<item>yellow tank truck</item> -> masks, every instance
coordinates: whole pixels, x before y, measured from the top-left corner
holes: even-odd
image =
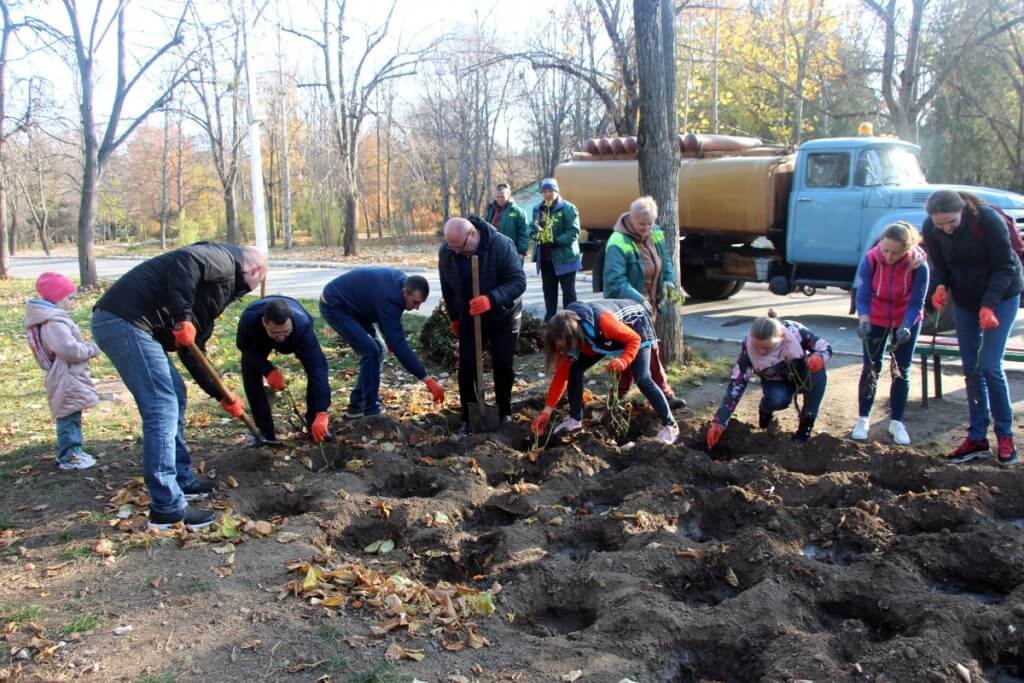
[[[678,173],[681,283],[692,299],[712,300],[730,298],[747,282],[767,282],[773,293],[785,295],[798,290],[810,296],[819,288],[832,287],[851,290],[860,258],[889,223],[902,219],[920,227],[925,217],[924,205],[931,192],[942,188],[967,190],[1006,211],[1024,229],[1024,195],[988,188],[928,184],[919,164],[919,147],[901,140],[870,135],[812,140],[794,150],[764,144],[757,138],[687,134],[678,136],[683,159]],[[584,234],[581,241],[585,267],[592,267],[595,292],[602,290],[603,247],[616,221],[640,193],[635,138],[600,138],[588,140],[583,151],[555,169],[562,195],[578,207]]]

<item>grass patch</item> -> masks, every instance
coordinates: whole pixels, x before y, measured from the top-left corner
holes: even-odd
[[[345,634],[343,630],[335,626],[325,623],[318,626],[316,633],[319,638],[327,642],[340,642],[344,640]]]
[[[84,544],[84,546],[74,546],[69,548],[65,548],[61,553],[59,557],[60,561],[68,561],[89,558],[92,554],[92,548]]]
[[[26,605],[16,609],[12,612],[6,614],[1,618],[4,623],[13,622],[19,625],[28,622],[35,621],[41,618],[45,611],[43,607],[35,605]]]
[[[213,589],[213,582],[207,579],[194,578],[188,587],[187,590],[194,593],[208,592]]]
[[[717,382],[727,379],[735,362],[735,358],[728,356],[719,356],[712,359],[705,350],[687,347],[687,361],[685,365],[672,365],[666,369],[670,383],[677,385],[700,386],[708,381]]]
[[[79,633],[92,631],[96,629],[99,624],[99,620],[92,614],[85,613],[73,620],[62,625],[58,631],[61,636],[66,638],[73,633]]]
[[[324,674],[335,674],[350,670],[346,659],[341,656],[334,656],[320,663],[316,669],[317,673]]]
[[[385,662],[380,662],[365,672],[356,675],[350,679],[351,683],[404,683],[404,679],[394,672],[392,664]]]
[[[136,683],[177,683],[178,677],[176,673],[168,670],[165,670],[157,673],[148,674],[141,676],[136,679]]]

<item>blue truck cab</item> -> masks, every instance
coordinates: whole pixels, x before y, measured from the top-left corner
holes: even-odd
[[[926,217],[924,206],[931,193],[941,188],[967,191],[1002,209],[1016,220],[1019,228],[1024,228],[1024,195],[983,187],[928,184],[919,160],[920,147],[897,139],[869,136],[820,139],[804,143],[797,149],[783,241],[783,260],[778,260],[769,281],[772,291],[782,295],[801,288],[810,294],[816,288],[832,286],[848,289],[852,286],[857,266],[864,253],[875,243],[886,226],[898,220],[904,220],[920,228]]]

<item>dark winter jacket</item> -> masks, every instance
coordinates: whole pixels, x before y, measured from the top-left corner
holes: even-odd
[[[956,305],[967,310],[976,311],[983,306],[994,308],[1002,301],[1020,293],[1024,287],[1020,262],[1010,245],[1006,224],[995,211],[983,205],[978,207],[979,214],[976,219],[965,209],[958,228],[950,235],[935,227],[930,217],[924,221],[922,232],[925,247],[932,265],[931,277],[936,285],[946,285]],[[968,223],[977,220],[979,236],[975,236]]]
[[[281,354],[294,354],[301,363],[307,375],[307,383],[313,386],[314,404],[307,407],[311,415],[327,410],[330,405],[331,394],[328,378],[328,366],[317,337],[312,317],[297,300],[283,296],[268,296],[249,305],[240,317],[237,330],[236,345],[244,357],[248,359],[259,369],[261,375],[266,376],[275,366],[267,359],[272,351]],[[280,344],[269,337],[263,324],[263,314],[267,304],[275,300],[286,301],[291,311],[292,333]]]
[[[497,210],[496,202],[491,202],[487,207],[485,213],[485,220],[495,226],[500,233],[510,238],[515,245],[517,252],[524,257],[529,248],[530,231],[525,211],[510,198],[502,211],[500,223],[495,224],[493,220]]]
[[[470,221],[479,233],[479,243],[476,253],[479,257],[480,293],[490,298],[493,307],[484,316],[484,323],[495,326],[507,325],[512,331],[517,333],[521,322],[522,308],[521,298],[526,288],[526,277],[517,251],[511,240],[498,232],[493,226],[476,217],[469,217]],[[471,324],[472,320],[468,310],[468,303],[472,296],[472,291],[465,283],[462,273],[464,264],[470,258],[455,253],[443,242],[439,250],[439,271],[443,296],[449,316],[464,326]]]
[[[241,251],[238,246],[207,242],[199,242],[154,257],[136,266],[119,278],[95,304],[94,310],[103,310],[119,317],[148,332],[168,351],[176,350],[172,332],[175,323],[188,320],[196,327],[196,344],[203,350],[213,331],[215,321],[229,304],[251,291],[244,278]],[[179,356],[183,364],[205,393],[216,399],[224,398],[212,380],[187,349],[178,349]]]
[[[386,343],[407,371],[418,379],[425,379],[427,371],[409,346],[401,320],[406,308],[402,290],[407,276],[402,270],[380,267],[354,268],[328,283],[321,294],[321,303],[344,313],[365,327],[378,325]]]

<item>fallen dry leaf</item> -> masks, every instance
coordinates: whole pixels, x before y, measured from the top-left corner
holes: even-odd
[[[238,488],[239,484],[233,475],[229,475],[224,479],[229,488]]]
[[[278,534],[277,537],[277,543],[289,543],[302,538],[302,534],[297,532],[290,532],[286,531]]]
[[[559,679],[567,683],[572,683],[582,677],[583,673],[582,670],[577,669],[564,674]]]
[[[384,656],[385,660],[393,662],[405,659],[416,661],[421,661],[425,656],[423,650],[415,650],[405,648],[397,643],[392,643],[385,652]]]
[[[102,538],[97,541],[93,548],[93,551],[100,556],[107,557],[113,556],[116,552],[116,547],[110,539]]]

